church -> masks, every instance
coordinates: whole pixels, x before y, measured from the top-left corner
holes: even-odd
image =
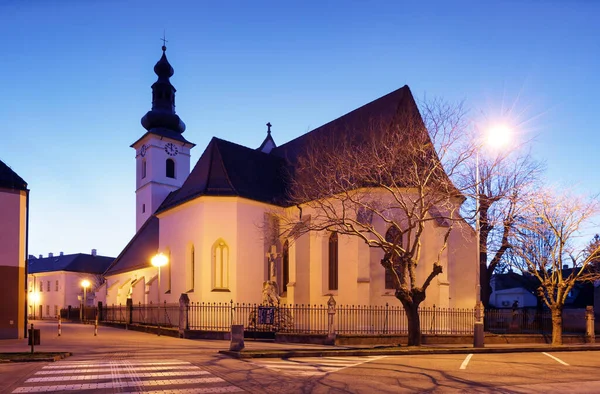
[[[106,282],[96,291],[96,300],[106,305],[125,305],[129,298],[134,304],[177,303],[182,294],[187,294],[191,302],[261,303],[263,283],[276,281],[281,302],[288,304],[325,304],[332,294],[340,305],[399,305],[381,264],[383,251],[369,247],[357,237],[336,235],[326,231],[304,234],[296,239],[273,239],[265,234],[273,212],[294,213],[303,208],[289,203],[287,197],[289,185],[287,173],[312,136],[338,132],[357,132],[372,118],[395,120],[400,111],[418,109],[408,86],[396,90],[280,146],[275,144],[269,123],[266,137],[254,147],[245,147],[214,136],[191,171],[190,154],[195,144],[184,137],[185,125],[175,111],[175,89],[170,80],[174,73],[162,46],[162,56],[153,68],[158,80],[152,85],[152,108],[140,120],[145,131],[131,146],[135,151],[136,181],[136,233],[105,273]],[[475,305],[476,265],[475,233],[451,232],[441,263],[445,269],[428,289],[424,306],[471,308]],[[437,248],[443,235],[431,224],[423,241]],[[160,268],[150,262],[159,253],[166,256],[166,264]],[[422,253],[424,259],[437,252]]]

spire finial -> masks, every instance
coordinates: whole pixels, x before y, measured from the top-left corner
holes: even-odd
[[[266,125],[268,128],[267,132],[270,136],[271,132],[271,128],[272,126],[270,122],[269,121]]]
[[[163,38],[160,39],[163,41],[163,44],[162,49],[164,53],[166,50],[166,42],[168,42],[168,40],[166,40],[166,32],[164,28],[163,31]]]

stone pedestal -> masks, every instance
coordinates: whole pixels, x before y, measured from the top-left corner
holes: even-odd
[[[231,325],[231,334],[230,351],[240,351],[245,348],[244,341],[244,325]]]
[[[594,311],[594,307],[592,306],[587,306],[586,309],[586,343],[595,343],[595,326]]]

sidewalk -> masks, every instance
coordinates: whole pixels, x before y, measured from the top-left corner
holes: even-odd
[[[562,351],[600,351],[600,344],[571,344],[555,347],[545,344],[491,344],[481,348],[475,348],[471,345],[452,344],[444,345],[424,345],[420,347],[369,345],[336,346],[266,342],[261,340],[245,339],[245,348],[240,352],[229,352],[229,340],[201,340],[183,339],[115,328],[99,326],[98,335],[94,337],[94,326],[75,323],[62,323],[63,336],[58,337],[57,322],[47,321],[37,321],[34,328],[41,330],[41,345],[35,347],[35,352],[67,352],[77,356],[87,355],[96,356],[118,352],[129,352],[144,348],[159,348],[176,352],[197,353],[218,353],[237,358],[261,358],[343,356],[438,354],[500,353]],[[0,340],[0,353],[27,352],[31,349],[27,344],[27,339],[19,340]]]

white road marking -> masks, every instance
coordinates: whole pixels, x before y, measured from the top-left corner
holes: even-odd
[[[344,369],[356,366],[383,358],[388,356],[368,356],[366,357],[321,357],[301,358],[279,359],[256,359],[252,361],[247,361],[256,365],[281,372],[304,376],[324,375],[332,372],[336,372]]]
[[[464,361],[462,363],[460,367],[460,369],[461,369],[465,370],[469,362],[473,355],[474,354],[468,354]]]
[[[564,365],[569,366],[569,364],[554,356],[548,353],[544,352],[542,353],[547,356]]]
[[[19,387],[11,393],[41,392],[48,391],[78,391],[87,390],[110,389],[136,386],[160,386],[182,384],[199,384],[223,382],[225,380],[215,377],[213,378],[181,379],[183,380],[181,381],[174,379],[163,380],[122,382],[90,383],[86,383],[67,385],[45,386],[41,386]],[[223,387],[218,387],[212,392],[218,392],[216,389],[223,389]]]
[[[197,370],[195,371],[178,371],[168,372],[146,373],[126,373],[116,374],[84,375],[57,376],[33,378],[26,379],[26,383],[46,382],[55,381],[82,380],[91,380],[123,378],[134,378],[145,377],[152,378],[157,376],[161,376],[165,377],[170,376],[204,375],[210,374],[209,372],[201,370]]]
[[[59,362],[55,365],[47,366],[43,367],[43,369],[59,369],[74,368],[89,367],[112,366],[141,365],[155,366],[176,365],[190,365],[189,362],[180,361],[158,362],[130,362],[126,361],[112,362],[111,361],[99,362],[90,363],[89,361],[77,363],[78,362]]]
[[[36,372],[35,375],[43,375],[66,374],[74,374],[72,373],[85,374],[103,372],[111,372],[113,369],[111,365],[107,365],[105,366],[96,368],[68,369],[58,369],[44,370]],[[194,370],[199,367],[193,366],[169,365],[167,366],[157,366],[135,367],[127,368],[134,371],[152,371],[175,370]]]

